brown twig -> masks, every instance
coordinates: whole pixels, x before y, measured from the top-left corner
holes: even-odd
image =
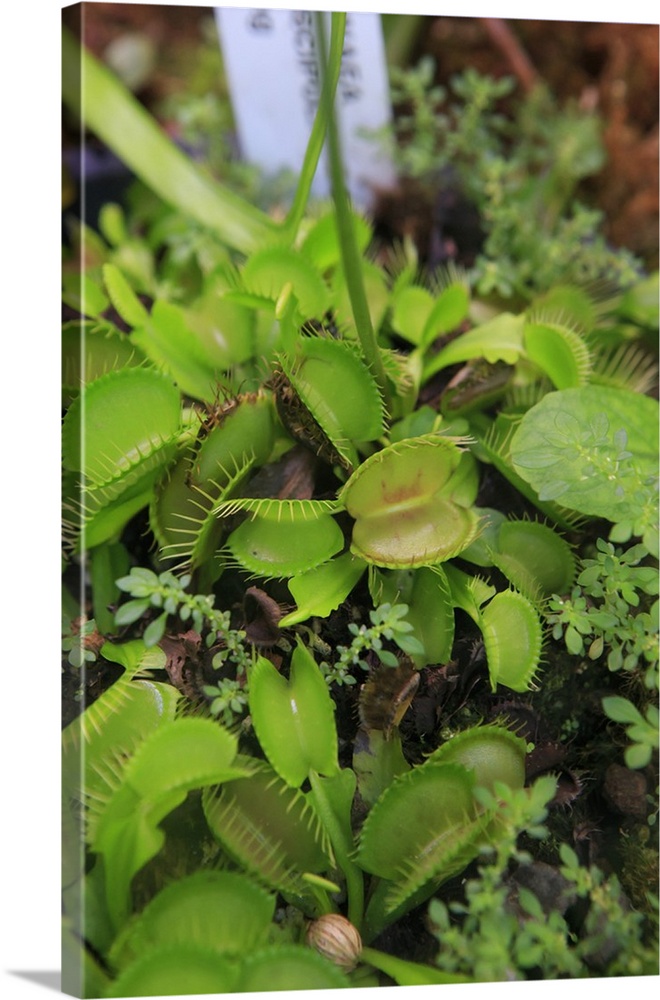
[[[538,82],[539,77],[527,54],[505,20],[500,18],[481,17],[480,20],[492,40],[507,59],[513,72],[527,92],[531,91]]]

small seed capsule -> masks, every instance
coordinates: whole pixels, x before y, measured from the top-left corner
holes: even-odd
[[[309,924],[307,932],[307,943],[343,970],[350,973],[358,963],[362,948],[362,941],[359,933],[352,923],[344,917],[338,914],[326,914]]]

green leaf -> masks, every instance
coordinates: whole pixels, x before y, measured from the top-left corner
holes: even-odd
[[[103,276],[106,288],[112,304],[123,320],[131,327],[141,327],[148,321],[149,314],[138,298],[119,268],[112,264],[103,264]]]
[[[78,320],[62,325],[62,376],[63,400],[67,407],[79,392],[83,383],[87,384],[111,370],[128,366],[137,366],[145,360],[129,338],[111,329],[106,329],[90,322],[81,322]]]
[[[127,602],[119,607],[115,614],[115,625],[120,627],[131,624],[139,619],[147,611],[150,606],[150,599],[137,599]]]
[[[288,682],[266,658],[260,657],[251,669],[249,703],[256,734],[272,766],[283,779],[293,787],[300,787],[312,770],[324,775],[333,775],[338,771],[337,752],[337,738],[334,717],[334,706],[325,681],[311,654],[299,640],[293,655]]]
[[[220,724],[209,719],[189,717],[177,719],[174,723],[155,732],[139,749],[127,768],[125,781],[143,798],[153,800],[162,795],[168,795],[174,790],[186,791],[245,775],[245,768],[234,764],[237,746],[237,737],[223,728]]]
[[[329,290],[320,274],[299,252],[291,248],[279,246],[261,248],[250,255],[242,269],[241,275],[244,288],[250,293],[276,302],[289,283],[297,300],[302,320],[322,319],[330,305]]]
[[[133,962],[113,981],[106,997],[134,997],[176,995],[232,993],[236,988],[238,971],[234,962],[210,948],[192,944],[186,942],[161,946],[148,951]]]
[[[392,979],[400,986],[409,987],[423,985],[439,985],[464,983],[470,981],[467,977],[457,974],[448,973],[431,966],[406,960],[390,954],[370,948],[364,948],[361,957],[363,961],[383,972]]]
[[[384,434],[384,414],[382,398],[372,374],[359,356],[347,343],[318,337],[308,337],[301,342],[293,358],[280,357],[282,368],[308,411],[350,467],[358,464],[354,443],[378,439]]]
[[[90,568],[90,577],[92,588],[94,617],[98,629],[101,634],[111,633],[114,628],[114,616],[110,606],[117,604],[120,596],[119,589],[115,583],[117,577],[129,569],[129,555],[123,543],[116,543],[99,546],[89,552]]]
[[[650,761],[652,756],[652,749],[651,745],[635,744],[626,748],[624,752],[624,759],[627,767],[634,769],[646,767]]]
[[[412,644],[404,636],[396,635],[395,640],[401,649],[411,655],[416,667],[420,669],[429,664],[443,664],[449,659],[453,642],[455,624],[453,603],[450,586],[442,566],[420,567],[416,570],[401,570],[389,572],[377,572],[373,579],[372,594],[379,592],[378,603],[400,601],[409,606],[405,617],[413,629]]]
[[[477,842],[484,828],[484,820],[473,796],[474,775],[459,764],[428,762],[394,779],[371,809],[362,829],[357,856],[358,865],[382,879],[371,898],[366,917],[367,940],[389,921],[427,898],[440,883],[461,870],[478,852]]]
[[[213,402],[216,390],[218,374],[214,355],[206,351],[200,339],[191,328],[185,310],[176,304],[159,299],[154,304],[150,315],[146,315],[133,331],[131,340],[158,368],[170,376],[179,386],[181,391],[192,398]]]
[[[440,370],[451,365],[477,358],[483,358],[490,363],[501,361],[514,365],[523,353],[523,335],[524,317],[505,312],[465,333],[457,337],[430,359],[424,367],[423,382],[427,381]]]
[[[422,334],[422,347],[427,347],[436,338],[457,329],[464,322],[468,315],[470,302],[469,288],[466,283],[459,281],[454,281],[440,291],[426,320]]]
[[[359,729],[354,745],[353,766],[357,779],[360,796],[367,806],[372,806],[397,775],[407,772],[411,769],[403,754],[399,729],[394,729],[388,740],[381,729]]]
[[[288,587],[297,605],[297,609],[281,619],[279,624],[282,629],[305,621],[311,617],[326,617],[345,600],[362,575],[366,567],[365,562],[349,553],[345,553],[305,572],[292,577],[288,581]]]
[[[121,924],[128,912],[130,883],[133,877],[163,846],[164,834],[159,825],[163,818],[183,801],[188,791],[239,777],[246,773],[245,767],[235,766],[236,738],[212,720],[192,717],[176,719],[153,730],[140,744],[118,773],[115,760],[111,794],[88,819],[88,839],[92,850],[103,857],[108,912],[115,928]]]
[[[275,421],[271,397],[263,392],[235,399],[219,417],[219,423],[207,432],[200,432],[198,446],[183,450],[176,463],[158,483],[150,507],[150,523],[160,545],[170,553],[186,557],[194,568],[213,559],[225,526],[214,508],[226,496],[231,496],[252,469],[268,460],[274,444]]]
[[[108,309],[110,302],[102,287],[86,273],[76,275],[76,285],[70,290],[65,287],[63,291],[63,299],[67,304],[81,312],[86,317],[99,318]],[[74,325],[78,325],[77,320]]]
[[[434,751],[429,759],[434,761],[458,763],[473,773],[476,785],[492,791],[496,782],[504,782],[509,788],[522,788],[525,780],[525,766],[526,742],[504,726],[490,725],[472,727],[458,734]]]
[[[494,545],[490,550],[492,562],[518,590],[531,600],[538,601],[556,594],[563,594],[569,592],[576,575],[576,562],[572,550],[566,541],[550,527],[541,523],[522,520],[505,520],[496,532]]]
[[[650,506],[656,509],[651,485],[657,474],[658,438],[658,402],[638,393],[601,386],[586,386],[549,393],[525,414],[511,442],[511,456],[516,472],[533,487],[542,501],[560,498],[563,505],[587,515],[618,521],[643,516],[651,517]],[[623,430],[627,433],[629,457],[622,454],[616,437]]]
[[[67,30],[62,31],[62,95],[66,106],[126,164],[132,171],[168,203],[216,233],[229,245],[244,253],[272,238],[277,231],[272,221],[263,213],[228,189],[215,182],[176,146],[128,89]],[[80,87],[81,73],[86,86]]]
[[[143,638],[146,646],[149,647],[156,645],[164,635],[167,618],[167,613],[163,613],[148,625],[144,632]]]
[[[621,723],[636,724],[644,723],[644,719],[636,707],[626,698],[619,696],[607,696],[602,699],[603,708],[607,716],[614,721]]]
[[[411,285],[403,288],[396,296],[394,300],[391,321],[393,329],[410,343],[416,346],[421,344],[424,331],[429,317],[433,311],[434,301],[430,292],[424,288],[416,285]]]
[[[585,385],[591,372],[591,357],[588,347],[579,334],[569,328],[558,323],[526,322],[524,329],[524,342],[527,356],[540,367],[557,389],[562,389]]]
[[[313,221],[308,229],[300,248],[301,255],[306,258],[319,273],[324,273],[338,266],[341,260],[341,256],[336,215],[334,210],[329,210],[318,219]],[[366,251],[372,236],[372,228],[368,221],[360,214],[353,211],[352,215],[356,238],[359,248],[362,253]]]

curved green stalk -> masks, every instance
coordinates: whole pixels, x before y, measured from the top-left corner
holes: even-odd
[[[330,44],[328,58],[328,71],[323,77],[321,95],[311,131],[293,200],[283,226],[284,231],[292,242],[301,223],[308,201],[311,188],[325,140],[329,121],[326,108],[333,108],[340,72],[346,20],[346,13],[334,12],[332,15]]]
[[[348,918],[355,927],[360,930],[363,918],[364,902],[364,885],[363,874],[351,857],[353,845],[348,843],[330,803],[317,773],[310,769],[309,778],[315,808],[329,837],[339,866],[346,878],[348,905]]]
[[[319,39],[320,64],[323,82],[322,100],[326,100],[325,109],[327,119],[329,164],[333,202],[335,207],[342,263],[351,306],[359,339],[365,358],[371,369],[387,405],[389,405],[389,391],[385,372],[372,323],[362,275],[362,260],[355,234],[344,177],[339,135],[334,106],[325,80],[338,70],[326,56],[324,17],[322,13],[316,12],[317,35]],[[336,18],[347,16],[333,13],[333,28]]]
[[[246,252],[271,241],[280,228],[263,212],[207,176],[169,139],[149,114],[117,78],[100,63],[66,28],[62,31],[62,93],[65,104],[92,131],[145,183],[169,204],[213,230],[231,247]]]

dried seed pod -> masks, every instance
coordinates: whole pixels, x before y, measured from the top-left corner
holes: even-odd
[[[346,918],[338,914],[325,914],[309,924],[306,937],[308,945],[316,950],[346,972],[352,971],[358,963],[362,949],[362,941],[359,933],[353,924]]]

